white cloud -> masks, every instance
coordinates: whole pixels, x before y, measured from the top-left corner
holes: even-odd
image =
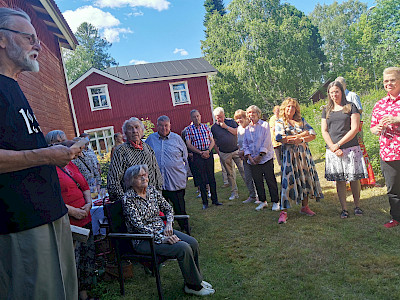
[[[117,27],[122,23],[118,19],[108,12],[102,11],[101,9],[90,6],[85,6],[78,8],[74,11],[70,10],[65,11],[63,15],[74,33],[77,29],[83,22],[87,22],[99,29],[101,35],[109,42],[119,42],[120,38],[120,34],[134,33],[128,28],[121,28]]]
[[[143,64],[147,64],[148,62],[143,60],[139,60],[133,59],[129,61],[129,64],[135,64],[133,65]]]
[[[187,56],[189,54],[185,49],[181,49],[175,48],[176,49],[172,52],[175,54],[179,53],[181,56]]]
[[[120,21],[109,12],[105,12],[97,8],[90,6],[85,6],[78,8],[74,11],[70,10],[65,11],[63,14],[73,32],[76,32],[77,28],[84,22],[87,22],[93,25],[98,29],[114,27],[120,25]]]
[[[106,40],[112,43],[121,41],[120,40],[120,34],[133,33],[133,31],[128,28],[105,28],[103,31],[103,35]],[[126,35],[124,35],[122,36],[126,38]]]
[[[94,5],[101,7],[119,8],[128,6],[133,7],[143,7],[155,9],[159,11],[165,10],[169,8],[170,3],[166,0],[96,0]]]
[[[136,11],[138,12],[133,12],[126,14],[128,17],[134,16],[135,17],[142,16],[145,14],[141,11]]]

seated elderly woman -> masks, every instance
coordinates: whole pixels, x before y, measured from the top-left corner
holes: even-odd
[[[174,219],[172,206],[165,200],[155,187],[148,185],[149,179],[149,173],[147,165],[135,165],[128,168],[124,175],[124,180],[127,190],[122,201],[123,209],[127,228],[129,233],[136,233],[153,234],[155,242],[155,250],[156,254],[167,257],[177,259],[184,279],[186,293],[201,296],[212,295],[215,291],[210,284],[204,281],[200,271],[198,258],[199,250],[198,242],[194,238],[176,230],[173,230],[172,225]],[[150,244],[145,241],[133,240],[133,246],[138,253],[150,254]],[[159,215],[160,210],[165,214],[167,221],[165,225]]]

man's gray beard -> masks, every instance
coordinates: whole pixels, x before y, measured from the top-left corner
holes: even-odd
[[[29,53],[24,54],[22,48],[18,45],[16,44],[12,37],[9,38],[11,48],[10,46],[6,48],[9,57],[13,60],[14,63],[18,66],[24,71],[39,72],[39,63],[35,60],[29,58],[31,51],[27,52]]]

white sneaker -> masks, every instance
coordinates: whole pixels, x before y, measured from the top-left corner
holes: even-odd
[[[208,198],[211,198],[211,192],[209,190],[208,194]]]
[[[267,202],[263,202],[257,206],[256,209],[258,211],[262,210],[263,209],[268,206]]]
[[[184,289],[185,293],[190,294],[196,295],[199,296],[206,296],[211,295],[215,293],[215,290],[211,288],[210,289],[208,288],[203,287],[201,290],[197,291],[189,288],[185,285]]]
[[[201,192],[195,197],[197,198],[201,198]]]
[[[275,203],[275,201],[272,206],[272,211],[279,211],[280,210],[280,206],[279,203]]]
[[[230,197],[229,196],[229,200],[232,200],[240,198],[239,197],[239,195],[235,193],[232,193]]]
[[[205,281],[202,281],[201,284],[204,288],[211,289],[213,288],[211,284]]]

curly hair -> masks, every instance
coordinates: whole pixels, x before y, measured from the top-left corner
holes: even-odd
[[[296,122],[300,123],[301,121],[301,117],[300,106],[296,98],[287,97],[282,103],[280,107],[279,117],[283,120],[285,124],[287,124],[289,120],[285,113],[285,110],[288,105],[292,102],[296,103],[295,104],[295,113],[293,116],[293,120]]]

